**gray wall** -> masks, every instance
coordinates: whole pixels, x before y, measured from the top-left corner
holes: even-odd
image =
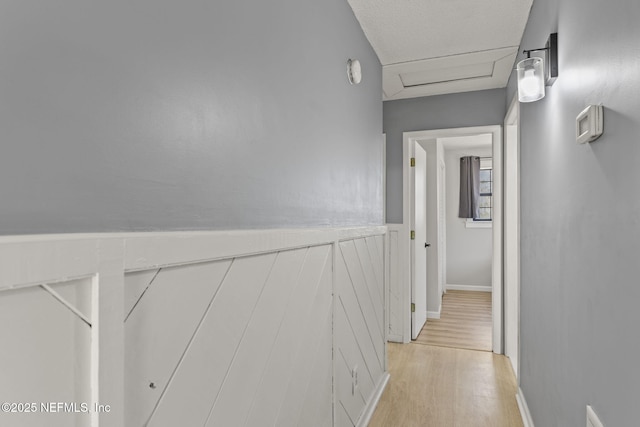
[[[386,160],[387,158],[386,211],[388,223],[402,223],[403,219],[402,194],[403,190],[402,183],[402,144],[403,132],[454,128],[502,124],[506,113],[505,89],[493,89],[489,90],[418,98],[384,102],[384,115],[383,126],[387,139]]]
[[[459,206],[460,182],[460,157],[471,155],[489,157],[493,154],[491,147],[483,149],[466,149],[459,151],[445,150],[446,196],[446,251],[447,285],[492,286],[492,264],[493,254],[492,250],[493,232],[492,228],[466,228],[466,219],[458,218]]]
[[[640,3],[636,0],[619,0],[612,3],[595,0],[535,0],[521,48],[543,46],[550,32],[559,31],[559,77],[542,101],[521,106],[521,385],[536,426],[585,426],[585,405],[592,404],[605,426],[638,426],[638,403],[640,399],[640,345],[637,328],[640,323],[640,262],[640,191],[640,140],[640,54],[638,48],[640,37]],[[575,141],[575,118],[587,104],[604,104],[604,135],[592,144],[578,145]],[[512,81],[508,93],[513,94],[515,86]]]
[[[129,230],[161,230],[363,225],[382,223],[382,114],[380,65],[346,1],[196,1],[89,2],[32,0],[10,1],[0,4],[0,144],[0,234]],[[346,60],[351,57],[361,60],[364,75],[362,84],[352,87],[346,79]]]

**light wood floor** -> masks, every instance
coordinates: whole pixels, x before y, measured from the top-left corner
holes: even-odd
[[[389,370],[391,377],[369,425],[369,427],[519,427],[523,426],[516,400],[517,384],[507,357],[491,353],[491,294],[482,292],[448,291],[444,298],[441,320],[429,319],[417,340],[409,344],[388,344]]]
[[[441,319],[428,319],[420,334],[415,342],[420,344],[488,351],[492,351],[492,325],[491,292],[460,291],[450,290],[443,297]]]
[[[515,398],[517,385],[507,357],[488,352],[467,350],[416,344],[398,344],[388,343],[390,379],[369,425],[373,427],[523,427]]]

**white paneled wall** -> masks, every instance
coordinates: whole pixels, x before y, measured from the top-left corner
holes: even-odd
[[[66,402],[109,405],[109,411],[21,414],[0,412],[0,425],[104,426],[365,426],[387,381],[386,365],[387,299],[385,256],[388,246],[385,226],[350,229],[280,230],[245,232],[152,233],[111,235],[0,237],[0,328],[4,343],[0,358],[0,399],[4,402]]]
[[[388,311],[389,323],[388,337],[389,341],[398,342],[410,342],[410,300],[409,283],[407,283],[405,273],[409,271],[410,263],[408,250],[409,242],[409,230],[405,228],[402,224],[388,224],[388,243],[386,248],[389,273],[388,296]]]
[[[385,349],[384,271],[383,267],[384,241],[383,236],[376,236],[339,242],[336,266],[336,316],[335,320],[336,338],[336,385],[338,420],[340,426],[353,426],[357,424],[362,413],[363,404],[371,400],[381,382],[385,381],[386,362]]]
[[[89,425],[89,414],[78,407],[78,411],[58,412],[57,406],[49,406],[48,402],[91,402],[90,385],[91,326],[70,309],[86,308],[90,300],[90,287],[81,281],[72,281],[44,287],[34,286],[0,292],[0,400],[4,403],[15,403],[14,412],[5,412],[7,408],[3,407],[0,413],[0,426],[42,425],[66,427],[76,425]],[[74,305],[69,307],[58,300],[55,295],[65,295]]]

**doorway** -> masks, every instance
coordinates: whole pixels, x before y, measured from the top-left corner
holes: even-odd
[[[484,126],[478,127],[411,132],[405,132],[403,136],[404,170],[404,188],[403,223],[410,227],[414,226],[413,217],[415,185],[411,165],[411,158],[415,152],[416,145],[426,148],[428,167],[426,188],[437,194],[442,187],[436,178],[442,170],[437,156],[430,156],[429,153],[438,153],[438,139],[446,138],[465,137],[484,134],[490,136],[493,155],[493,189],[493,218],[492,239],[493,243],[491,271],[492,327],[492,350],[496,353],[503,352],[502,272],[502,126]],[[441,247],[443,227],[438,227],[437,223],[441,200],[437,195],[433,215],[427,214],[427,221],[434,221],[433,226],[427,229],[438,230],[435,235],[427,235],[426,243],[430,244],[428,260],[427,298],[432,308],[429,313],[436,317],[442,302],[443,281],[446,277],[443,267],[444,248]],[[412,260],[411,265],[412,272],[409,286],[412,290],[416,285],[413,272],[416,260]],[[414,240],[408,245],[415,247]],[[408,342],[407,336],[404,342]]]

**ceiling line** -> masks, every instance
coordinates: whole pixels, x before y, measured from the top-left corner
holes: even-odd
[[[384,64],[383,67],[397,65],[406,64],[410,64],[415,62],[431,60],[436,59],[448,58],[458,56],[467,55],[475,53],[479,53],[490,52],[499,50],[504,49],[515,48],[519,48],[519,46],[506,46],[504,47],[494,48],[492,49],[480,50],[454,54],[450,55],[446,55],[435,57],[431,57],[406,61],[398,62],[394,63]],[[508,56],[510,55],[505,55]]]

